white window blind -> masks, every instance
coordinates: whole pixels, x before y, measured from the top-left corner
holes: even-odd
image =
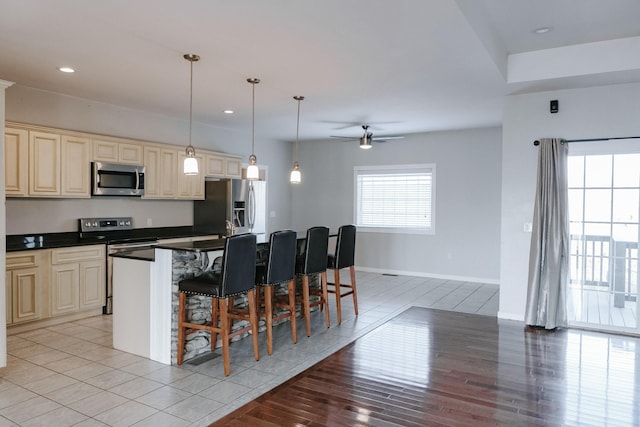
[[[434,232],[435,165],[431,164],[417,165],[360,167],[354,168],[356,200],[355,213],[356,226],[375,229],[379,231],[401,231]]]

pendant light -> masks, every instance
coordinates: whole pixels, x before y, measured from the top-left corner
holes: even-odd
[[[185,175],[196,175],[199,173],[198,168],[198,163],[195,157],[195,148],[191,145],[192,129],[192,121],[193,77],[193,62],[199,61],[200,57],[194,54],[184,54],[184,59],[190,62],[190,97],[189,120],[189,144],[186,148],[186,156],[184,160],[183,171]]]
[[[246,175],[246,179],[251,180],[259,180],[259,169],[257,165],[257,159],[254,153],[255,127],[255,85],[261,82],[258,78],[248,78],[247,80],[252,86],[252,145],[251,154],[249,157],[249,164],[247,168]]]
[[[299,134],[300,108],[300,101],[304,100],[304,96],[294,96],[293,98],[298,102],[297,119],[296,135],[296,139],[294,151],[294,159],[293,168],[290,174],[290,182],[294,184],[299,184],[301,181],[301,173],[299,169],[298,156]]]

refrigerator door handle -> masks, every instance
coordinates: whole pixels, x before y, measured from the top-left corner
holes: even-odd
[[[255,194],[254,189],[252,183],[249,183],[248,200],[248,224],[251,231],[254,227],[255,221],[256,208],[255,203]]]

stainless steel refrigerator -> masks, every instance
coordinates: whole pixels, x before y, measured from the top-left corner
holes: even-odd
[[[266,180],[254,181],[235,179],[205,180],[205,200],[194,201],[194,229],[199,232],[211,234],[227,234],[228,228],[228,221],[233,224],[235,234],[247,233],[266,234]]]

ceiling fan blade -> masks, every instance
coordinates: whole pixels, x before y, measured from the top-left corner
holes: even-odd
[[[385,137],[373,137],[372,140],[378,142],[382,142],[390,140],[404,139],[404,136],[387,136]]]
[[[347,140],[358,140],[359,137],[348,136],[344,136],[330,135],[330,138],[337,138]]]

